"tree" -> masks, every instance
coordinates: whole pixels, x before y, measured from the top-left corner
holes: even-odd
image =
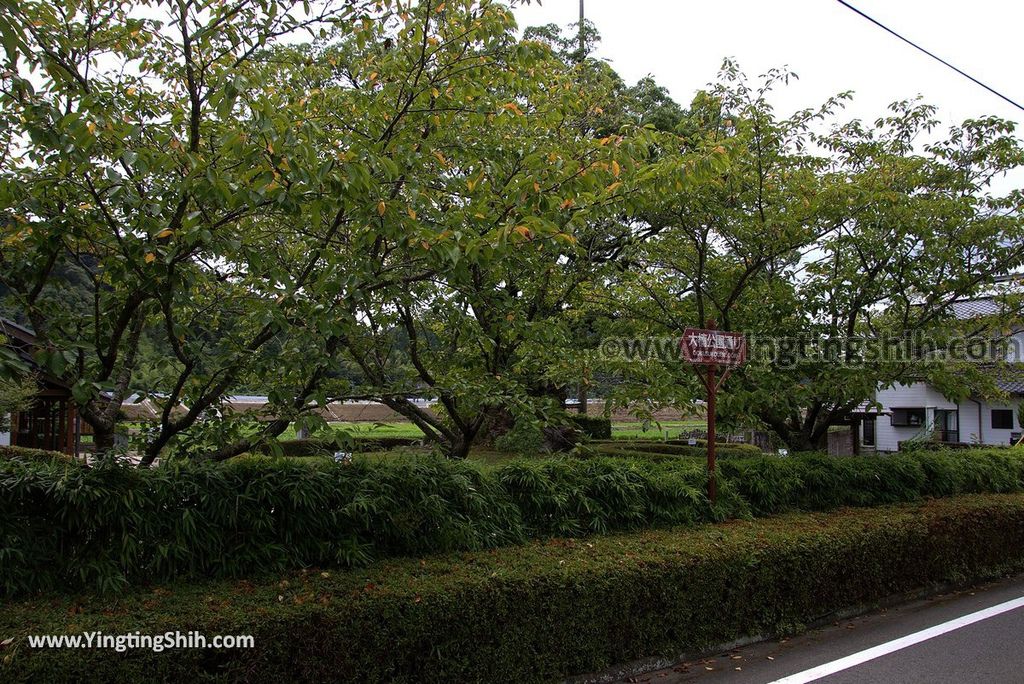
[[[646,184],[630,220],[641,226],[638,239],[623,252],[612,286],[591,292],[592,304],[606,315],[605,336],[676,337],[687,327],[702,327],[711,318],[724,330],[757,330],[774,307],[790,300],[803,254],[834,226],[834,220],[823,211],[834,193],[823,173],[828,162],[808,150],[814,124],[833,113],[844,96],[831,99],[818,109],[802,111],[780,120],[766,100],[771,89],[791,78],[787,72],[771,72],[758,87],[751,87],[735,65],[726,61],[720,84],[710,91],[699,93],[677,127],[684,150],[711,149],[710,163],[692,183]],[[624,404],[650,400],[688,406],[702,394],[690,372],[665,356],[678,353],[673,344],[651,359],[612,359],[608,370],[621,374],[625,381],[616,389],[616,401]],[[665,152],[656,163],[660,176],[668,177],[672,168],[694,162],[683,154]]]
[[[310,14],[299,2],[246,0],[228,5],[210,1],[139,4],[110,0],[66,7],[37,2],[19,3],[6,19],[15,27],[25,46],[22,58],[9,49],[2,73],[2,156],[0,160],[0,204],[6,207],[0,276],[13,305],[24,312],[38,336],[42,366],[73,386],[74,396],[101,449],[110,447],[120,406],[129,392],[143,330],[163,327],[179,365],[178,382],[170,389],[162,427],[147,460],[235,383],[248,357],[276,335],[274,301],[253,296],[245,279],[265,283],[277,273],[248,270],[260,245],[253,244],[252,226],[273,212],[288,213],[295,190],[278,182],[282,160],[273,150],[287,140],[299,149],[307,129],[291,127],[299,118],[296,106],[282,112],[252,66],[267,44],[300,31],[359,25],[367,17],[358,3],[333,4]],[[183,338],[178,322],[200,317],[235,323],[215,342]],[[66,307],[62,298],[60,273],[74,273],[85,281],[89,307]],[[308,151],[285,161],[294,177],[316,177],[324,163]],[[199,367],[204,373],[186,418],[173,421],[170,413]],[[199,359],[201,350],[214,343],[227,355],[213,364]]]
[[[716,179],[659,202],[647,202],[643,223],[665,226],[626,255],[637,267],[623,270],[604,306],[615,314],[609,329],[620,334],[672,335],[714,317],[723,329],[739,330],[786,345],[820,347],[822,342],[864,337],[869,343],[927,333],[940,346],[957,327],[950,322],[950,303],[973,296],[1021,265],[1024,252],[1019,190],[1000,197],[989,190],[992,179],[1022,164],[1022,148],[1011,123],[989,117],[953,127],[946,138],[924,145],[921,139],[936,126],[933,109],[911,102],[894,105],[892,114],[867,127],[862,123],[834,124],[842,95],[817,108],[780,120],[765,100],[769,88],[787,77],[775,72],[758,88],[750,88],[734,66],[726,64],[724,84],[698,97],[679,130],[690,138],[719,140],[729,162]],[[735,421],[767,426],[793,449],[821,448],[830,426],[848,421],[855,408],[870,399],[877,386],[921,376],[949,386],[952,375],[959,374],[961,389],[985,384],[977,369],[938,363],[923,351],[898,363],[863,362],[854,343],[836,357],[806,359],[784,366],[769,357],[738,370],[718,403],[722,414]],[[685,369],[663,357],[652,363],[612,366],[643,384],[646,394],[682,404],[700,395]],[[623,400],[638,397],[638,382],[622,386]]]
[[[986,292],[1001,276],[1015,272],[1024,264],[1024,196],[1019,189],[1002,195],[992,192],[992,180],[1024,164],[1024,146],[1013,134],[1014,124],[992,117],[966,121],[933,142],[922,141],[937,125],[934,108],[910,101],[893,104],[891,115],[878,120],[871,128],[858,122],[836,127],[816,140],[833,155],[828,177],[844,190],[827,209],[835,226],[817,242],[814,256],[805,260],[804,277],[795,284],[796,304],[784,321],[778,316],[764,320],[779,331],[795,331],[816,339],[863,337],[873,340],[928,337],[940,346],[954,336],[994,335],[1021,313],[1020,304],[1011,297],[1003,314],[984,321],[955,321],[950,305]],[[749,394],[738,403],[772,427],[792,448],[820,448],[830,426],[848,420],[852,410],[870,399],[877,386],[916,379],[928,379],[954,396],[964,396],[973,389],[992,392],[992,384],[978,364],[937,363],[924,350],[901,362],[860,364],[850,353],[836,363],[809,363],[785,372],[752,373]]]
[[[20,358],[15,354],[4,348],[8,340],[0,334],[0,432],[8,432],[11,428],[11,416],[31,407],[39,390],[34,378]]]
[[[380,222],[389,233],[369,254],[387,256],[372,268],[414,274],[350,299],[342,344],[363,373],[365,392],[410,419],[454,457],[463,457],[493,419],[531,420],[549,410],[563,380],[548,373],[544,363],[572,343],[562,322],[580,284],[592,276],[593,264],[583,249],[600,232],[592,228],[627,189],[634,155],[645,150],[644,136],[594,136],[589,119],[609,100],[608,89],[588,87],[577,78],[581,70],[535,40],[516,41],[510,12],[488,4],[467,21],[448,11],[429,37],[438,47],[416,78],[419,90],[409,90],[408,64],[424,63],[418,42],[397,37],[385,59],[369,62],[379,85],[371,103],[353,102],[368,95],[349,88],[324,90],[332,110],[380,106],[384,103],[409,101],[408,115],[397,128],[385,117],[368,117],[362,136],[374,143],[371,154],[386,155],[395,181],[381,197]],[[410,400],[416,394],[438,398],[440,415]],[[426,267],[429,279],[413,275]]]

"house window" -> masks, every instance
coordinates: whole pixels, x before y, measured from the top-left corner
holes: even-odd
[[[875,434],[876,420],[874,416],[873,416],[863,418],[862,445],[871,447],[875,446]]]
[[[991,427],[994,429],[1014,429],[1014,420],[1013,411],[1009,409],[993,409],[991,413]]]
[[[926,416],[924,408],[892,408],[891,425],[895,427],[918,427],[925,425]]]

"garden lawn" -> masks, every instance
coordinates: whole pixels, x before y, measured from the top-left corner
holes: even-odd
[[[646,424],[641,422],[629,423],[612,423],[612,437],[616,439],[663,439],[667,430],[670,438],[675,438],[685,431],[707,428],[705,420],[693,419],[695,420],[663,421],[659,424],[654,422]]]

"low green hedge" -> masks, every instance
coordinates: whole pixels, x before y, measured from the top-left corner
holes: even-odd
[[[764,453],[760,448],[752,444],[733,442],[728,442],[724,443],[717,443],[716,449],[721,448],[726,448],[735,452],[741,452],[749,456],[754,456],[763,455]],[[664,442],[669,445],[676,445],[689,446],[689,440],[685,439],[671,439]],[[696,439],[696,446],[706,449],[707,439]]]
[[[0,445],[0,460],[10,460],[29,461],[75,463],[78,462],[71,456],[62,452],[6,445]]]
[[[129,584],[191,576],[224,577],[301,567],[359,565],[387,556],[493,548],[551,535],[572,536],[772,514],[792,510],[823,510],[843,505],[869,506],[974,492],[1015,492],[1024,490],[1024,454],[997,449],[991,452],[899,455],[859,459],[806,455],[788,457],[726,458],[720,463],[719,502],[713,509],[706,498],[703,459],[677,455],[520,460],[493,469],[431,457],[360,460],[348,465],[322,459],[250,458],[224,464],[171,463],[145,471],[109,462],[86,469],[51,461],[0,460],[0,594],[83,588],[112,591]]]
[[[795,510],[821,510],[836,506],[867,506],[908,501],[927,496],[938,497],[969,493],[994,492],[998,493],[1019,492],[1024,488],[1024,451],[1014,452],[999,449],[989,451],[906,454],[857,458],[804,454],[784,458],[726,459],[719,464],[720,476],[731,482],[754,515],[766,515]]]
[[[304,439],[282,440],[262,445],[261,449],[262,453],[270,455],[274,454],[289,457],[301,457],[330,455],[338,451],[353,450],[358,452],[381,451],[401,447],[420,445],[424,438],[416,437],[392,436],[354,436],[345,440],[341,446],[334,440],[316,438]]]
[[[1000,444],[994,445],[957,442],[946,442],[927,440],[906,440],[898,442],[898,447],[900,452],[923,451],[933,452],[938,451],[965,450],[980,450],[1009,449],[1014,448],[1014,445],[1008,444]]]
[[[356,571],[294,573],[265,580],[156,587],[104,599],[85,596],[6,603],[0,609],[0,640],[11,639],[0,662],[0,679],[9,682],[120,681],[235,681],[488,682],[494,680],[543,683],[649,657],[693,653],[746,636],[789,633],[828,614],[944,583],[964,584],[1024,569],[1024,495],[986,495],[934,501],[924,504],[794,515],[691,529],[673,529],[598,537],[588,541],[534,542],[519,548],[390,561]],[[255,649],[223,650],[182,649],[161,653],[140,649],[121,653],[100,649],[30,649],[27,634],[160,634],[174,630],[212,635],[254,635]]]
[[[694,446],[679,442],[633,441],[626,443],[613,440],[594,443],[588,446],[599,454],[612,456],[637,458],[691,456],[706,457],[707,449],[705,441],[701,440],[699,444]],[[764,455],[759,449],[753,445],[716,443],[716,457],[727,458],[748,458]]]

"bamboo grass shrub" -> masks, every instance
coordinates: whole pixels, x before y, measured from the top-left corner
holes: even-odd
[[[0,459],[0,592],[7,595],[37,591],[88,589],[109,592],[128,585],[190,577],[243,577],[293,568],[360,566],[383,557],[498,548],[550,536],[575,537],[654,527],[695,524],[793,511],[821,511],[843,506],[871,506],[970,493],[1003,493],[1024,491],[1024,456],[1013,450],[909,454],[867,458],[833,458],[813,453],[788,457],[726,458],[719,464],[719,502],[712,508],[705,494],[706,478],[702,459],[671,454],[557,459],[522,459],[494,469],[440,458],[358,459],[346,465],[325,459],[294,459],[254,456],[220,464],[179,462],[142,470],[107,462],[88,467],[58,459]]]

